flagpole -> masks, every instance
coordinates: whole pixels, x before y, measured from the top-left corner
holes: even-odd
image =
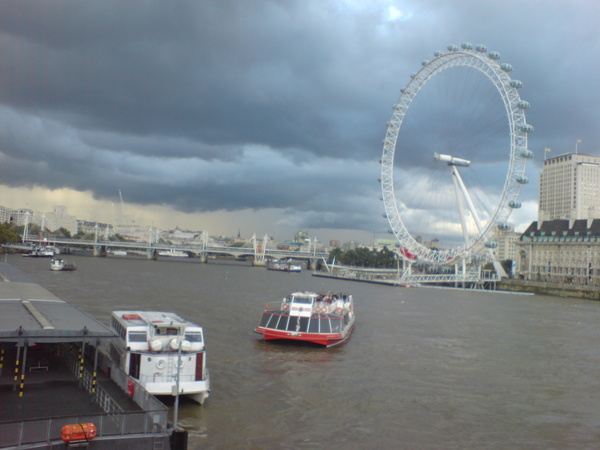
[[[575,154],[578,154],[578,143],[582,142],[581,141],[581,139],[577,139],[576,142]]]

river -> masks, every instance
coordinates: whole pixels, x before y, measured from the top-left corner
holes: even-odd
[[[274,272],[245,263],[210,260],[208,264],[175,258],[156,261],[130,258],[67,257],[79,267],[76,272],[51,272],[49,260],[8,255],[7,260],[53,292],[107,324],[112,310],[125,308],[174,311],[204,327],[212,392],[204,406],[182,400],[180,407],[180,425],[189,430],[189,448],[228,449],[311,448],[368,449],[411,449],[600,448],[600,302],[579,299],[430,288],[402,288],[314,277],[306,270],[301,273]],[[294,290],[329,290],[353,293],[358,324],[350,340],[338,348],[327,349],[304,346],[266,343],[254,332],[265,303],[276,301]]]

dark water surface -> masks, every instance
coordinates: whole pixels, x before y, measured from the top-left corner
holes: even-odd
[[[203,407],[190,402],[181,403],[180,424],[189,430],[189,448],[229,449],[236,448],[353,448],[408,449],[600,448],[600,303],[586,300],[426,288],[407,289],[312,277],[309,271],[296,274],[269,271],[242,263],[171,259],[161,260],[79,257],[68,258],[79,266],[76,272],[51,272],[49,260],[10,256],[8,261],[57,294],[107,324],[111,311],[124,308],[173,311],[204,326],[211,379],[211,395]],[[265,303],[277,300],[294,290],[340,290],[354,294],[357,326],[349,342],[334,349],[266,343],[253,330],[258,323]]]

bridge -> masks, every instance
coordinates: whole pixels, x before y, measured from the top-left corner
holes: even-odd
[[[266,234],[261,241],[257,239],[255,234],[244,246],[224,246],[209,244],[208,239],[208,234],[204,232],[202,243],[192,244],[175,245],[158,242],[119,241],[100,238],[97,233],[94,240],[53,237],[47,238],[42,241],[37,237],[23,235],[23,243],[33,245],[56,246],[88,248],[92,248],[95,256],[106,256],[109,251],[120,250],[135,252],[146,255],[150,259],[157,259],[159,252],[177,251],[186,253],[191,257],[199,258],[203,262],[207,262],[210,256],[223,255],[232,256],[238,258],[252,258],[253,266],[266,266],[268,259],[290,259],[302,261],[306,261],[309,269],[316,266],[317,261],[328,257],[328,252],[317,251],[317,240],[309,241],[307,245],[296,250],[279,249],[269,240]]]

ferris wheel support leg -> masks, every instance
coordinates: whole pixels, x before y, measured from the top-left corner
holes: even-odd
[[[461,194],[460,186],[461,182],[460,176],[455,166],[451,166],[452,168],[452,175],[455,194],[457,202],[463,235],[464,240],[467,247],[469,246],[468,229],[463,202]]]
[[[456,166],[453,166],[453,173],[455,174],[457,182],[464,197],[467,203],[469,210],[473,217],[479,233],[481,233],[483,229],[479,216],[471,198],[461,177]]]
[[[498,279],[507,278],[508,278],[508,276],[504,268],[501,263],[500,263],[491,249],[490,248],[489,252],[492,259],[492,263],[498,278]]]

